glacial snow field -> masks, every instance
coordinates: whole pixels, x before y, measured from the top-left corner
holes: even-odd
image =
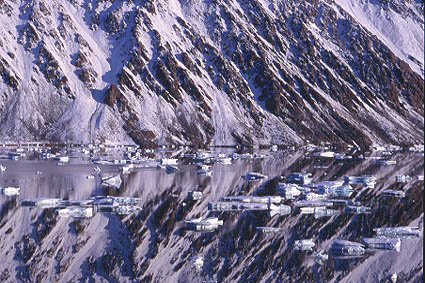
[[[424,41],[422,40],[424,32],[424,28],[423,11],[424,7],[422,1],[374,1],[336,0],[337,3],[371,33],[378,37],[383,43],[389,47],[396,56],[407,62],[414,71],[422,75],[424,71]]]
[[[325,149],[304,147],[299,149],[258,150],[234,154],[234,149],[216,149],[211,151],[211,156],[232,156],[231,164],[211,163],[209,168],[212,172],[211,177],[197,174],[195,151],[166,148],[148,151],[136,156],[136,150],[130,150],[132,158],[123,158],[123,152],[101,149],[90,155],[72,150],[55,150],[70,155],[70,161],[63,164],[51,159],[42,158],[37,152],[24,150],[25,155],[15,160],[7,159],[7,149],[0,149],[0,163],[6,169],[0,173],[0,187],[20,187],[20,194],[15,196],[0,195],[0,258],[5,259],[0,264],[0,282],[116,282],[368,282],[383,282],[395,272],[401,282],[421,282],[423,275],[423,179],[416,177],[424,174],[424,155],[418,152],[396,151],[346,151],[344,157],[321,157],[314,153]],[[302,215],[292,206],[297,199],[283,201],[294,209],[289,215],[269,216],[266,211],[213,212],[208,210],[208,202],[217,202],[224,196],[279,195],[277,185],[293,172],[311,173],[312,182],[344,180],[344,176],[374,175],[377,183],[372,189],[353,184],[354,193],[348,198],[372,209],[372,214],[346,214],[317,218],[312,215]],[[108,195],[138,198],[140,210],[124,215],[98,211],[90,218],[59,217],[56,213],[57,208],[31,207],[20,205],[20,201],[53,198],[65,201],[87,200],[91,197]],[[402,239],[401,251],[368,251],[362,257],[345,259],[334,258],[329,251],[333,240],[338,239],[360,242],[362,237],[374,237],[373,227],[418,226],[422,234],[419,238]],[[217,230],[210,232],[197,232],[184,229],[183,219],[217,217],[224,222]],[[294,241],[301,239],[311,239],[315,244],[313,251],[299,251],[294,248]],[[107,176],[118,176],[122,180],[117,187],[106,186],[101,180]],[[388,189],[405,191],[404,198],[383,196],[381,192]],[[169,172],[159,165],[177,159],[177,172]],[[330,256],[320,266],[315,260],[314,255],[319,249]],[[263,179],[247,180],[241,177],[254,171],[268,177]],[[277,233],[264,234],[257,231],[256,227],[270,227],[281,228]],[[195,201],[188,199],[188,191],[202,191],[202,197]],[[128,173],[123,173],[121,160],[136,164]],[[410,175],[412,179],[405,183],[396,183],[396,176]],[[377,159],[392,160],[397,164],[384,165],[374,164]]]
[[[420,0],[346,0],[282,1],[268,0],[194,1],[160,0],[134,1],[64,0],[3,0],[0,7],[0,141],[8,141],[115,142],[154,146],[158,144],[207,144],[220,145],[299,144],[327,142],[360,145],[414,143],[423,143],[424,125],[424,3]]]

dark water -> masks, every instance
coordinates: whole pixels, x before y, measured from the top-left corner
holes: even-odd
[[[377,177],[377,186],[369,192],[379,192],[382,188],[390,186],[397,188],[406,189],[415,181],[417,175],[423,175],[424,165],[423,157],[416,153],[396,153],[384,156],[378,152],[369,155],[374,156],[381,156],[398,162],[394,165],[375,165],[372,158],[357,158],[365,153],[354,155],[354,159],[337,160],[333,158],[314,157],[310,152],[302,151],[256,151],[265,158],[253,159],[239,159],[233,160],[231,165],[213,164],[211,168],[212,176],[197,176],[197,168],[189,158],[183,158],[183,152],[159,150],[153,154],[149,154],[149,159],[140,163],[128,174],[121,174],[120,165],[98,165],[92,163],[88,157],[72,153],[70,161],[61,164],[57,161],[39,159],[36,153],[32,153],[15,161],[6,159],[0,160],[0,164],[7,167],[6,171],[0,173],[0,187],[17,187],[21,188],[19,199],[44,198],[62,198],[74,200],[86,199],[91,196],[106,195],[137,197],[147,200],[166,190],[172,192],[183,200],[188,191],[197,188],[201,188],[209,201],[213,201],[229,194],[247,194],[259,188],[269,180],[282,176],[286,176],[293,172],[312,172],[314,182],[328,180],[342,180],[344,175],[373,175]],[[157,160],[165,156],[179,158],[178,172],[169,174],[163,169],[156,168]],[[119,188],[107,188],[101,185],[101,177],[120,175],[123,181]],[[266,181],[260,181],[248,182],[240,178],[248,172],[261,172],[270,178]],[[106,153],[98,154],[98,157],[113,159],[122,159],[122,153],[115,150],[107,155]],[[395,183],[395,175],[410,175],[413,180],[407,184]],[[228,149],[214,152],[229,155],[232,151]],[[101,173],[96,173],[93,169],[97,166],[101,167]],[[4,202],[8,197],[0,195],[0,203]]]
[[[373,227],[407,225],[423,213],[423,181],[417,181],[417,175],[424,175],[424,159],[420,154],[410,152],[374,153],[355,152],[352,159],[340,160],[313,156],[311,151],[302,150],[256,151],[265,158],[232,160],[232,165],[212,164],[212,176],[199,176],[191,159],[182,157],[185,151],[171,151],[159,150],[144,155],[150,159],[141,163],[128,174],[122,174],[118,165],[95,165],[87,157],[75,152],[68,163],[59,166],[57,161],[40,159],[37,153],[32,153],[18,160],[0,159],[0,163],[8,168],[0,174],[0,187],[20,187],[20,195],[11,197],[0,195],[0,233],[2,241],[17,241],[12,250],[23,241],[21,237],[37,233],[35,222],[44,217],[42,208],[19,207],[17,200],[39,198],[57,198],[73,200],[83,200],[93,196],[111,195],[141,198],[142,211],[126,216],[120,216],[98,213],[83,222],[86,228],[96,224],[103,228],[90,229],[91,236],[107,234],[123,233],[130,244],[124,250],[131,249],[152,259],[159,250],[143,249],[137,231],[133,227],[149,227],[150,241],[158,237],[167,239],[171,243],[164,249],[170,249],[180,245],[184,249],[185,244],[179,242],[188,239],[195,240],[193,234],[181,233],[179,224],[168,224],[167,220],[178,222],[186,218],[217,216],[226,224],[215,232],[218,241],[230,232],[247,241],[256,251],[258,246],[279,242],[284,256],[292,263],[301,260],[300,265],[309,262],[290,255],[294,253],[290,246],[294,239],[313,238],[318,248],[325,249],[330,245],[319,246],[321,242],[325,242],[341,229],[340,238],[359,241],[362,236],[371,237]],[[313,182],[329,180],[342,180],[345,175],[373,175],[378,179],[375,188],[354,187],[355,192],[350,198],[372,208],[373,214],[361,216],[337,216],[315,219],[311,216],[301,216],[294,209],[291,215],[270,217],[255,213],[224,213],[208,211],[207,204],[228,195],[278,194],[273,188],[282,176],[287,176],[293,172],[312,172]],[[263,243],[255,236],[255,226],[271,226],[285,228],[285,236],[268,236],[274,238]],[[156,168],[157,160],[164,157],[179,157],[178,172],[169,174],[163,169]],[[106,187],[101,184],[101,177],[121,174],[122,181],[119,188]],[[387,188],[406,191],[406,198],[384,198],[379,193]],[[203,191],[203,198],[194,204],[190,202],[185,208],[187,192],[194,189]],[[240,177],[249,172],[259,172],[268,176],[267,180],[249,182]],[[93,156],[121,160],[124,152],[114,151],[109,153],[97,153]],[[375,156],[397,161],[395,165],[374,165]],[[412,181],[405,183],[396,183],[396,175],[411,175]],[[52,221],[66,227],[71,227],[74,220]],[[21,223],[22,227],[8,235],[12,223]],[[201,249],[210,249],[210,236],[200,236],[202,240],[209,239]],[[62,235],[75,233],[73,228],[60,229]],[[240,225],[247,225],[251,232],[247,234],[240,230]],[[234,151],[221,149],[214,152],[229,155]],[[38,253],[43,253],[43,239],[38,239],[39,244]],[[127,251],[129,261],[141,260]],[[108,243],[102,253],[116,244]],[[248,258],[253,255],[240,251],[241,255]],[[190,251],[199,251],[199,247],[190,246]],[[88,253],[88,255],[101,255],[102,251]],[[93,169],[97,166],[101,168],[99,175]],[[215,278],[217,274],[209,272],[209,278]],[[23,265],[18,256],[16,266]],[[334,270],[343,269],[336,263]],[[159,213],[167,216],[157,219]],[[0,155],[8,155],[5,149]],[[101,222],[110,223],[103,227]],[[128,278],[138,277],[133,275]]]

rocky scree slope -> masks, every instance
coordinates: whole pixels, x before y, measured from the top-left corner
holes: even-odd
[[[419,1],[350,1],[346,0],[300,1],[245,1],[241,0],[173,1],[87,1],[1,0],[0,5],[0,21],[3,28],[0,32],[0,137],[4,140],[24,140],[133,142],[145,146],[163,143],[216,144],[301,143],[325,141],[363,145],[382,143],[408,143],[423,142],[424,86],[423,48],[424,4]],[[407,25],[413,32],[404,34],[403,43],[390,34]]]

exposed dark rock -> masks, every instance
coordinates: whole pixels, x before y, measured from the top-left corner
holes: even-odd
[[[112,84],[106,93],[104,103],[113,108],[117,100],[121,95],[121,93],[117,86],[114,84]]]
[[[83,68],[79,74],[79,78],[89,87],[91,87],[95,82],[98,75],[94,69],[89,67],[90,68]]]
[[[87,57],[84,53],[80,51],[77,55],[75,61],[74,65],[78,68],[79,68],[83,67],[87,62],[88,64],[88,60]]]

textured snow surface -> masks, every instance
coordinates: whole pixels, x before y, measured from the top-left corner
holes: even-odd
[[[421,7],[420,1],[415,0],[411,1],[397,0],[384,1],[376,0],[334,0],[339,5],[371,33],[378,37],[382,41],[399,57],[406,61],[414,71],[422,75],[424,71],[424,27],[423,2]],[[404,12],[396,11],[389,4],[394,4],[403,8]],[[420,64],[411,60],[410,56],[420,62]],[[422,7],[422,14],[419,12]]]

